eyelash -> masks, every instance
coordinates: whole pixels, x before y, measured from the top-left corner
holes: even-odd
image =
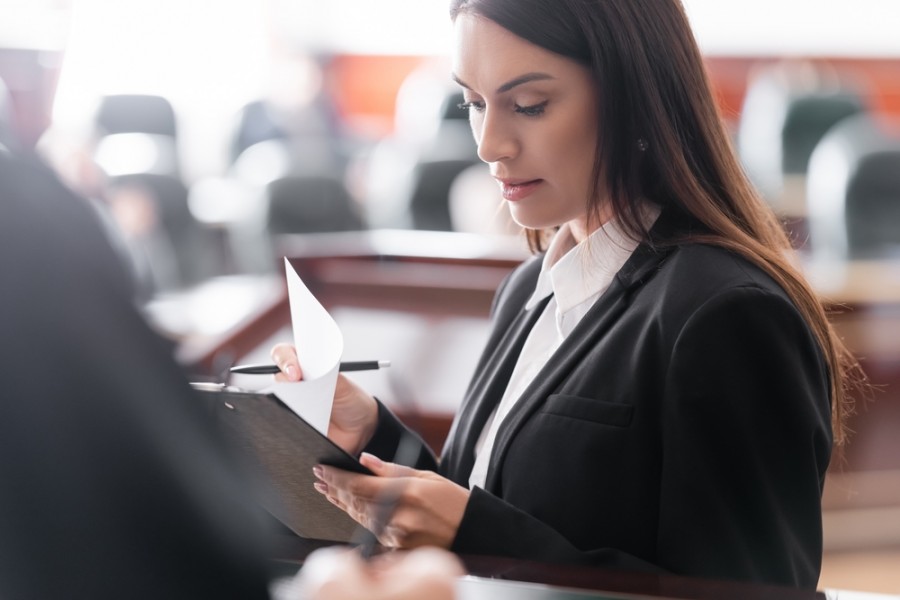
[[[529,106],[524,106],[515,105],[515,111],[526,116],[534,117],[542,115],[545,111],[548,101],[545,101],[538,104],[533,105]]]
[[[477,112],[482,112],[485,108],[483,103],[471,101],[458,104],[458,108],[465,111],[469,111],[474,110]]]
[[[514,109],[516,113],[522,114],[529,117],[536,117],[543,114],[549,101],[545,101],[538,104],[529,106],[523,106],[515,105]],[[483,112],[485,107],[483,102],[466,102],[457,105],[461,110]]]

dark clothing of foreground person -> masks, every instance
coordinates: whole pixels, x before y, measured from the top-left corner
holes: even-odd
[[[233,471],[226,449],[217,438],[165,344],[149,329],[134,306],[129,281],[88,203],[70,193],[39,161],[0,151],[0,442],[0,598],[137,599],[268,598],[267,579],[262,560],[261,518]]]

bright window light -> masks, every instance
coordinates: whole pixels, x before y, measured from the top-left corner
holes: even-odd
[[[210,155],[205,148],[221,146],[223,154],[228,143],[209,144],[209,139],[220,139],[225,133],[222,126],[243,104],[260,95],[265,81],[268,47],[263,8],[257,0],[74,0],[70,31],[54,108],[54,122],[66,128],[84,125],[101,95],[126,93],[163,95],[172,102],[178,112],[183,144],[201,143],[205,151],[197,154],[187,147],[184,153],[203,157],[205,163],[191,166],[202,172],[216,169],[224,158]]]
[[[900,2],[881,0],[757,0],[742,2],[731,0],[682,0],[704,53],[716,55],[811,56],[900,56],[900,36],[897,32],[897,25],[900,21]]]

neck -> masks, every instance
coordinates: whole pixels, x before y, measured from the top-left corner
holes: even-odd
[[[573,220],[568,223],[572,236],[578,244],[586,239],[594,232],[614,218],[610,207],[604,207],[595,218],[587,214]]]

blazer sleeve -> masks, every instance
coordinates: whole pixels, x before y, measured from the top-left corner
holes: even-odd
[[[829,376],[817,342],[796,307],[781,294],[751,286],[733,289],[711,298],[685,322],[674,346],[661,417],[663,468],[660,493],[659,558],[666,568],[677,572],[814,587],[817,583],[822,554],[821,493],[832,444]]]
[[[411,461],[404,461],[415,469],[437,471],[437,460],[433,452],[421,438],[403,423],[381,402],[376,399],[378,406],[378,425],[375,433],[363,451],[376,456],[384,460],[394,462],[401,442],[404,438],[416,446],[415,458]]]
[[[589,550],[579,549],[557,531],[539,519],[519,509],[500,498],[476,486],[471,491],[464,515],[450,550],[460,554],[495,555],[551,563],[593,565],[635,571],[662,573],[664,569],[645,560],[614,548],[602,548]]]

